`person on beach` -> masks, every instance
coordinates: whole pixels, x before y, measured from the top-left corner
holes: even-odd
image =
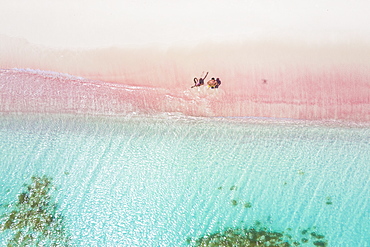
[[[217,85],[218,85],[216,80],[214,79],[216,78],[213,78],[207,82],[209,88],[213,89],[217,87]]]
[[[205,76],[203,77],[205,78],[201,78],[200,76],[199,81],[195,76],[194,81],[194,85],[190,88],[197,87],[204,85],[204,81],[208,74],[208,71]]]

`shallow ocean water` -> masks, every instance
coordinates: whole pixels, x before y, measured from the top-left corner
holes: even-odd
[[[370,246],[370,130],[367,126],[331,123],[285,120],[216,118],[196,118],[172,115],[111,117],[51,114],[1,114],[0,119],[0,204],[13,202],[22,190],[22,185],[30,181],[30,177],[46,175],[52,177],[58,189],[55,199],[66,220],[67,227],[76,246],[187,246],[187,239],[193,239],[232,227],[237,228],[253,226],[257,221],[268,228],[277,231],[288,231],[293,238],[300,239],[302,230],[310,228],[324,235],[330,246]],[[0,233],[0,244],[5,245],[7,233]]]

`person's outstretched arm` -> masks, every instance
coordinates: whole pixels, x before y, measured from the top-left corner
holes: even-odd
[[[208,74],[208,72],[207,72],[203,79],[204,80],[205,80]]]

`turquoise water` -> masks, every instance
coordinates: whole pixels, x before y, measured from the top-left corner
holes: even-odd
[[[186,240],[195,238],[231,227],[250,227],[257,221],[274,231],[288,231],[293,238],[301,238],[302,229],[314,229],[325,236],[330,246],[370,246],[370,131],[368,127],[352,125],[339,125],[298,121],[281,121],[253,119],[195,118],[181,116],[119,117],[26,114],[22,115],[2,114],[0,118],[0,203],[9,203],[15,200],[32,175],[52,177],[57,188],[55,199],[65,217],[67,226],[76,246],[187,246]],[[0,233],[0,245],[5,245],[7,233]]]

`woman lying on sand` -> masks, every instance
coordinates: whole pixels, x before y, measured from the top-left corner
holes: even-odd
[[[193,86],[190,88],[196,87],[200,87],[198,86],[204,85],[204,81],[208,74],[208,71],[205,76],[203,77],[205,78],[199,78],[199,82],[197,78],[194,78],[194,84],[195,82],[194,86]]]

